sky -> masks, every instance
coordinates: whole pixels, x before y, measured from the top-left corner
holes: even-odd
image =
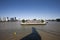
[[[0,0],[0,17],[16,17],[22,19],[36,19],[34,18],[39,19],[53,19],[60,18],[60,0]]]

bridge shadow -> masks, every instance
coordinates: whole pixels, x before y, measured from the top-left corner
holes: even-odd
[[[38,33],[34,27],[32,27],[32,33],[21,39],[19,40],[41,40],[41,37]]]

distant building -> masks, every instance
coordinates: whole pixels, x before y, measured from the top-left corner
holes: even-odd
[[[7,21],[7,19],[8,18],[4,17],[3,16],[2,21]]]
[[[10,18],[10,21],[14,21],[14,18]]]
[[[16,21],[17,20],[16,17],[11,18],[7,17],[0,17],[0,21]]]
[[[14,20],[16,20],[16,17],[14,17]]]
[[[0,17],[0,21],[7,21],[7,17]]]
[[[9,21],[9,17],[7,17],[7,21]]]
[[[1,18],[0,16],[0,21],[2,21]]]
[[[10,21],[16,21],[16,17],[12,17],[14,18],[10,18]]]

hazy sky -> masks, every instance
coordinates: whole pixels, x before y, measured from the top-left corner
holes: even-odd
[[[0,0],[0,17],[4,17],[2,16],[9,17],[15,17],[23,19],[25,18],[26,19],[31,19],[35,18],[40,19],[54,19],[52,18],[56,19],[54,18],[60,18],[60,0]]]

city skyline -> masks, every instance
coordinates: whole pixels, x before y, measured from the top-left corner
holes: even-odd
[[[16,17],[22,19],[36,19],[34,18],[39,19],[53,19],[60,18],[60,0],[0,0],[0,17]]]

